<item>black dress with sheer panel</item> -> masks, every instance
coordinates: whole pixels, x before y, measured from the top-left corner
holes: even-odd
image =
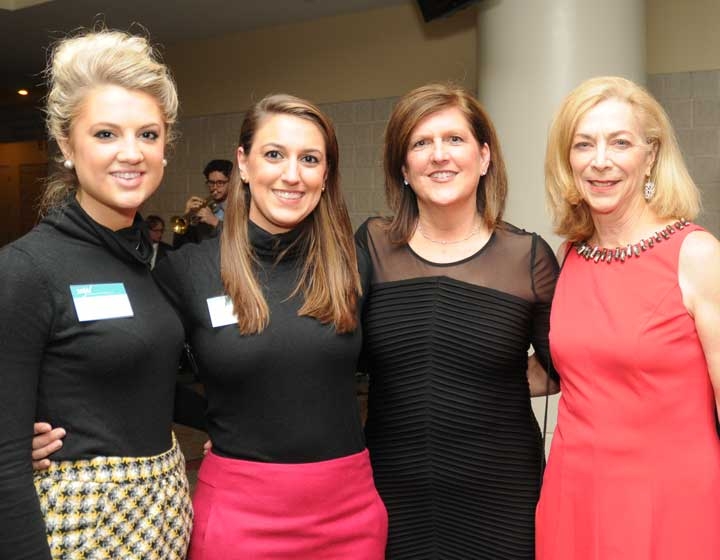
[[[458,262],[439,264],[424,260],[407,245],[392,245],[382,219],[372,218],[359,227],[356,238],[372,262],[371,287],[364,314],[363,370],[370,374],[366,435],[377,487],[389,513],[388,559],[530,560],[534,559],[534,513],[539,494],[544,457],[540,430],[531,407],[527,374],[528,349],[531,344],[543,366],[554,376],[549,356],[548,338],[550,306],[559,267],[551,249],[539,236],[502,223],[479,252]]]

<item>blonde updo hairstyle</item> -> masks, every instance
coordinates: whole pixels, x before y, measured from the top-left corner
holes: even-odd
[[[45,112],[47,129],[49,137],[59,143],[68,141],[74,121],[81,112],[87,95],[96,87],[112,85],[145,93],[156,99],[163,115],[166,129],[166,143],[170,144],[174,138],[174,126],[177,120],[178,102],[176,87],[169,70],[146,38],[121,31],[100,29],[95,31],[84,31],[77,35],[61,40],[53,47],[45,73],[48,84]],[[42,213],[63,203],[69,194],[78,188],[77,177],[74,170],[68,170],[60,165],[58,171],[50,179],[41,204]],[[62,163],[62,153],[57,161]]]
[[[576,129],[582,118],[593,108],[604,101],[614,99],[628,104],[644,135],[648,148],[656,150],[656,157],[649,179],[655,183],[656,193],[648,203],[649,208],[660,218],[681,218],[692,219],[697,215],[700,205],[699,192],[686,167],[669,118],[657,100],[641,86],[625,78],[610,76],[593,78],[583,82],[564,99],[550,127],[545,162],[545,180],[547,205],[552,216],[555,232],[571,242],[581,241],[592,236],[595,230],[590,210],[577,188],[570,163],[570,153]]]

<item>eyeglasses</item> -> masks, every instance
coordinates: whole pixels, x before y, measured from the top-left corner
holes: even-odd
[[[150,228],[150,230],[148,231],[164,233],[164,228]]]
[[[217,180],[215,181],[211,180],[207,180],[206,182],[206,186],[210,188],[214,186],[224,186],[228,184],[229,180]]]

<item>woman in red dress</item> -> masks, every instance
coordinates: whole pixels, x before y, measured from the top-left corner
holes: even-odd
[[[559,253],[564,262],[553,301],[550,338],[552,358],[562,380],[559,416],[537,512],[537,558],[541,560],[714,560],[720,557],[720,447],[715,428],[715,413],[720,404],[720,249],[718,241],[702,228],[686,221],[696,217],[700,197],[681,157],[669,120],[659,104],[642,88],[626,79],[609,77],[586,80],[563,103],[550,129],[546,162],[546,186],[557,232],[568,240]]]

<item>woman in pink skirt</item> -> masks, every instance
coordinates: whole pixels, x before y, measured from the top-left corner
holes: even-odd
[[[202,464],[194,500],[195,520],[189,555],[190,560],[251,559],[381,559],[384,555],[387,521],[385,509],[374,486],[355,393],[356,364],[361,345],[360,314],[364,275],[359,274],[350,220],[339,188],[338,145],[332,123],[311,103],[285,94],[265,98],[248,111],[241,130],[237,154],[238,170],[231,184],[222,237],[182,248],[157,265],[156,277],[182,316],[203,377],[208,401],[208,430],[214,447]]]

